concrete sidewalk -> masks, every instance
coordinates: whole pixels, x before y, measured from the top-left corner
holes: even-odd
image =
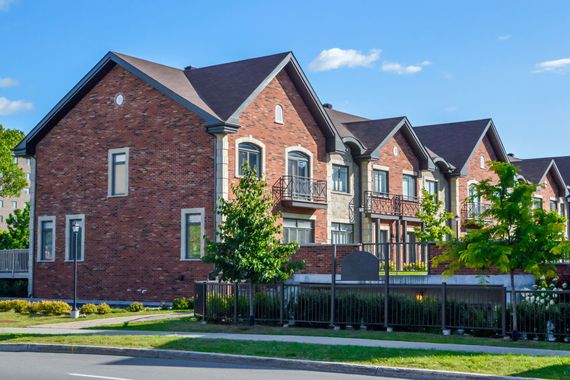
[[[143,315],[139,316],[135,315],[120,317],[105,318],[88,320],[79,320],[71,322],[67,322],[30,326],[29,329],[52,329],[50,328],[59,329],[80,329],[97,327],[120,324],[134,322],[157,321],[159,320],[181,318],[194,316],[192,312],[183,312],[179,313],[169,313],[159,314]]]
[[[246,341],[280,342],[327,345],[336,346],[340,345],[366,347],[379,347],[384,348],[438,350],[475,353],[494,354],[509,354],[539,356],[561,356],[570,357],[570,351],[509,347],[435,343],[398,341],[346,338],[307,336],[283,335],[241,334],[219,333],[174,332],[123,330],[106,330],[102,329],[92,330],[83,330],[76,328],[43,327],[39,326],[31,328],[0,328],[0,334],[29,334],[52,335],[97,335],[120,336],[130,335],[145,336],[166,336],[196,339],[216,339]]]

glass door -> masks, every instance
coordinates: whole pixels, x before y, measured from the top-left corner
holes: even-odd
[[[289,191],[293,198],[310,199],[311,192],[310,181],[310,162],[309,158],[306,154],[296,151],[288,153],[288,174],[290,177]]]

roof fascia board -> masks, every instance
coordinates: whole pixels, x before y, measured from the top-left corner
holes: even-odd
[[[488,132],[491,132],[491,143],[496,151],[497,155],[503,156],[499,158],[501,158],[504,162],[509,162],[508,157],[497,131],[491,118],[488,123],[483,132],[474,146],[463,166],[460,171],[461,176],[467,176],[467,168],[468,164],[471,160],[477,148],[481,143],[484,138]]]
[[[552,170],[554,170],[555,174],[555,178],[557,178],[559,189],[559,190],[563,190],[563,191],[565,195],[567,194],[566,189],[567,187],[561,174],[554,160],[555,159],[553,159],[544,173],[540,181],[541,184],[545,179],[548,173]]]

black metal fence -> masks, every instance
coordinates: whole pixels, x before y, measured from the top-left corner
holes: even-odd
[[[398,327],[408,329],[435,328],[441,329],[460,328],[467,330],[487,330],[505,334],[507,329],[505,288],[501,286],[444,285],[390,285],[387,303],[385,293],[386,289],[383,284],[297,284],[255,285],[254,298],[255,319],[260,322],[317,325],[342,325],[380,327]],[[196,282],[195,287],[195,315],[210,321],[237,323],[248,320],[249,310],[248,294],[250,285],[246,283],[234,284],[211,282]]]

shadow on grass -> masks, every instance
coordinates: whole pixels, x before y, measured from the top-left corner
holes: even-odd
[[[570,379],[570,365],[559,364],[557,365],[552,365],[544,367],[537,369],[529,370],[512,374],[512,376],[535,378],[561,379]]]

